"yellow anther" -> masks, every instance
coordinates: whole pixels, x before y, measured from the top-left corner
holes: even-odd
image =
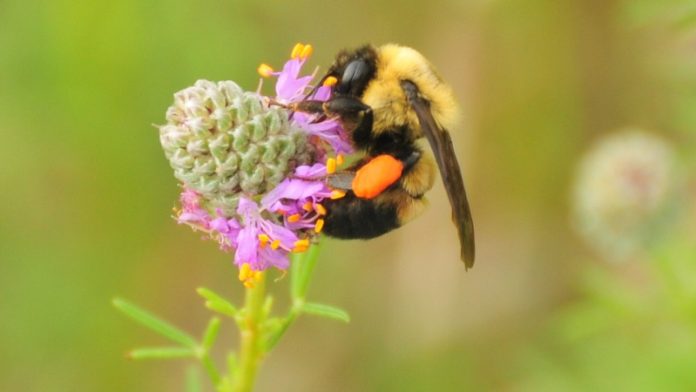
[[[337,165],[339,166],[343,165],[344,161],[344,156],[342,154],[338,154],[336,158]]]
[[[313,209],[313,205],[311,201],[307,201],[303,206],[303,209],[308,212],[312,211]]]
[[[334,158],[328,158],[326,162],[326,170],[327,174],[331,174],[335,173],[336,169],[336,159]]]
[[[304,46],[300,54],[300,58],[304,60],[311,56],[313,49],[312,45],[308,45],[310,44]]]
[[[264,63],[263,63],[258,66],[257,71],[262,77],[269,77],[273,74],[274,70],[268,65]]]
[[[338,190],[332,190],[331,192],[330,199],[334,200],[342,198],[346,195],[346,192],[342,190]]]
[[[243,263],[239,271],[239,280],[244,282],[248,280],[252,272],[251,267],[249,263]]]
[[[298,214],[295,214],[288,216],[287,221],[288,219],[288,222],[292,223],[296,222],[300,220],[300,215]]]
[[[297,43],[293,48],[291,54],[291,58],[295,59],[299,57],[303,51],[304,47],[304,45],[300,43]]]
[[[293,252],[297,253],[306,251],[309,246],[309,240],[307,239],[303,239],[295,242],[294,245]]]
[[[239,271],[239,280],[242,281],[243,285],[248,288],[253,288],[256,282],[260,281],[262,277],[262,271],[256,271],[252,270],[249,263],[243,263]]]
[[[315,224],[315,228],[314,229],[315,233],[319,233],[322,231],[324,224],[324,220],[322,219],[318,219]]]
[[[294,244],[296,246],[300,245],[305,246],[309,246],[309,240],[305,238],[306,239],[301,239],[296,241]]]
[[[280,240],[277,239],[273,241],[272,240],[271,247],[274,250],[278,249],[281,243]]]
[[[326,78],[323,83],[323,86],[330,87],[334,86],[338,81],[338,79],[337,78],[333,76],[330,76]]]
[[[314,207],[316,212],[320,215],[326,215],[327,212],[325,207],[324,206],[320,204],[316,204]]]
[[[263,248],[267,245],[270,240],[269,236],[263,233],[258,235],[259,243],[260,247]]]

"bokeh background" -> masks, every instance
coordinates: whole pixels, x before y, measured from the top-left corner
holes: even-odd
[[[366,43],[398,42],[417,48],[434,63],[459,96],[466,116],[460,129],[452,130],[476,222],[478,255],[476,268],[464,273],[445,193],[439,181],[430,195],[431,207],[422,217],[395,232],[368,242],[327,241],[309,297],[346,308],[353,318],[349,325],[303,316],[266,362],[260,374],[258,391],[448,391],[471,390],[522,391],[679,391],[696,390],[696,193],[693,181],[696,127],[696,1],[625,0],[531,1],[462,0],[344,1],[133,0],[84,2],[3,0],[0,7],[0,391],[182,391],[188,362],[133,362],[123,358],[128,348],[164,342],[116,312],[109,302],[116,295],[133,300],[194,334],[202,330],[209,315],[193,290],[203,284],[238,301],[242,292],[229,256],[170,218],[178,190],[152,125],[162,123],[173,93],[199,79],[234,80],[248,89],[256,88],[259,62],[280,66],[296,42],[312,42],[316,51],[309,64],[326,67],[338,49]],[[593,247],[592,241],[573,230],[573,190],[581,157],[605,136],[627,127],[644,129],[673,147],[680,179],[669,209],[673,211],[640,251],[617,262]],[[221,337],[226,345],[235,345],[234,325],[227,323]],[[282,297],[287,282],[270,287]]]

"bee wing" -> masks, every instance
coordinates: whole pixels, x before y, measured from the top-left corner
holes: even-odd
[[[328,183],[331,188],[335,189],[348,190],[352,190],[352,183],[355,177],[356,173],[353,171],[340,171],[333,174],[328,177]]]
[[[429,102],[420,95],[417,86],[409,81],[402,81],[401,86],[405,93],[418,118],[422,130],[433,150],[452,209],[452,219],[458,230],[461,249],[461,258],[467,269],[473,266],[475,251],[473,222],[460,169],[449,133],[437,124],[430,111]]]

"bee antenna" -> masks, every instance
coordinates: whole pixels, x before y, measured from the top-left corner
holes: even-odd
[[[307,93],[303,99],[303,101],[309,100],[308,99],[313,95],[314,95],[320,86],[324,85],[324,83],[331,75],[332,74],[328,73],[321,78],[317,84],[315,84],[308,94]],[[318,66],[313,73],[312,75],[316,74],[318,70]]]

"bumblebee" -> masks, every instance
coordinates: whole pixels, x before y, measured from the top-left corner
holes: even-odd
[[[435,161],[442,177],[452,209],[452,219],[458,230],[461,249],[461,257],[467,269],[474,265],[474,229],[463,181],[448,129],[455,127],[458,119],[458,107],[451,88],[443,82],[427,59],[414,49],[392,44],[377,47],[367,45],[354,50],[341,50],[321,82],[332,87],[331,98],[325,102],[306,100],[296,105],[295,110],[308,112],[338,119],[350,136],[355,147],[364,152],[364,157],[344,171],[338,172],[329,179],[330,186],[347,191],[344,197],[323,202],[327,211],[323,231],[330,236],[347,239],[367,239],[379,236],[403,225],[421,213],[427,205],[425,193],[432,188],[436,175]],[[418,141],[425,136],[436,158],[419,146]]]

